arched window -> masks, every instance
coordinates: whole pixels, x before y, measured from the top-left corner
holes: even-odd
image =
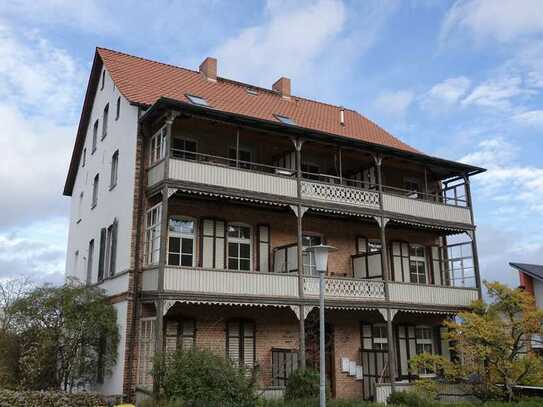
[[[195,265],[195,237],[196,223],[193,219],[182,217],[169,218],[168,233],[168,264],[177,266],[194,267]]]
[[[251,227],[244,224],[235,223],[233,224],[228,224],[227,230],[228,248],[228,269],[233,270],[237,270],[250,271],[251,269],[252,240]]]
[[[120,96],[117,98],[116,107],[116,113],[115,120],[118,120],[120,116],[121,101],[121,97]]]

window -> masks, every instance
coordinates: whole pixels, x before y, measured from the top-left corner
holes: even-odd
[[[92,281],[93,262],[94,252],[94,239],[93,239],[89,241],[88,251],[87,270],[86,281],[87,285],[90,285]]]
[[[121,98],[120,95],[117,99],[116,106],[116,111],[115,120],[118,120],[120,117],[121,102]]]
[[[170,218],[168,226],[168,264],[177,266],[194,267],[195,263],[195,256],[194,252],[195,246],[195,223],[192,219],[177,218]]]
[[[118,166],[119,152],[118,150],[113,154],[111,164],[110,189],[114,188],[117,184],[118,176]]]
[[[202,252],[200,256],[200,262],[203,268],[225,269],[225,238],[226,230],[224,221],[215,219],[202,219]]]
[[[205,98],[193,95],[186,95],[186,96],[192,104],[203,106],[210,106]]]
[[[420,183],[417,179],[409,178],[405,178],[404,181],[404,189],[408,191],[406,195],[410,198],[415,198],[413,199],[419,198],[421,190]]]
[[[402,242],[396,241],[391,243],[392,269],[393,280],[395,281],[410,282],[410,274],[409,272],[410,268],[409,253],[410,251],[408,242]]]
[[[102,72],[101,85],[101,89],[99,90],[103,90],[105,85],[105,68]]]
[[[172,138],[172,154],[174,158],[189,159],[193,160],[197,157],[193,154],[197,152],[197,145],[196,141],[180,138]]]
[[[93,208],[97,205],[99,186],[99,174],[96,174],[95,178],[94,176],[93,187],[92,201],[91,208]]]
[[[251,271],[251,228],[248,226],[237,224],[229,224],[227,229],[228,247],[228,269],[233,270],[238,270]]]
[[[108,276],[112,276],[115,274],[116,260],[117,238],[117,234],[118,224],[116,219],[107,229],[106,249],[105,258],[105,274]]]
[[[196,321],[191,319],[186,319],[180,320],[170,319],[165,322],[166,327],[164,336],[165,340],[165,349],[166,353],[172,353],[178,350],[189,350],[193,349],[195,345],[196,325]]]
[[[103,113],[102,133],[102,140],[107,136],[108,126],[109,105],[109,103],[108,102],[105,107]]]
[[[427,284],[426,269],[426,262],[425,247],[420,245],[411,245],[410,248],[410,261],[409,259],[410,282],[414,283],[423,284]]]
[[[97,281],[99,282],[103,280],[104,278],[105,258],[106,244],[107,232],[106,228],[102,228],[100,231],[100,244],[99,253],[98,270]]]
[[[277,387],[286,387],[289,376],[298,368],[298,353],[294,350],[272,348],[272,386]]]
[[[296,122],[291,118],[287,116],[275,114],[275,117],[282,123],[290,125],[296,125]]]
[[[374,324],[373,327],[373,342],[374,349],[383,350],[388,350],[388,344],[387,329],[385,324]]]
[[[232,147],[229,150],[230,166],[236,166],[243,168],[250,169],[252,160],[252,152],[247,149],[238,149],[239,157],[239,162],[237,162],[238,157],[237,156],[236,148]]]
[[[86,163],[86,148],[84,148],[82,152],[82,167],[85,167]]]
[[[93,127],[92,149],[92,153],[93,155],[97,148],[97,142],[98,132],[99,122],[100,121],[96,120]]]
[[[159,161],[165,157],[166,148],[166,144],[167,126],[163,126],[151,139],[150,154],[150,163],[151,165]]]
[[[159,259],[160,247],[161,214],[161,204],[159,204],[149,209],[146,214],[145,246],[145,263],[149,265],[154,264],[158,264]]]
[[[246,88],[247,93],[250,95],[254,96],[258,95],[258,93],[257,89],[253,88]]]
[[[317,275],[316,265],[314,257],[314,254],[310,252],[304,251],[303,256],[303,266],[304,274]],[[304,234],[302,238],[303,248],[305,249],[322,244],[323,240],[321,235],[312,235]]]
[[[73,275],[77,276],[79,261],[79,250],[76,250],[74,254],[74,261],[73,265],[72,270]]]
[[[433,344],[433,333],[431,327],[417,326],[415,329],[416,351],[416,354],[428,353],[432,354],[434,353]],[[420,375],[425,375],[433,373],[427,369],[423,369],[418,370]]]
[[[236,320],[227,322],[226,343],[227,355],[236,367],[251,369],[254,367],[255,363],[256,343],[255,345],[255,323],[251,321],[239,320]]]

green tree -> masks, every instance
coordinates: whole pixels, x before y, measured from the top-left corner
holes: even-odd
[[[17,337],[20,348],[17,363],[17,369],[19,373],[19,387],[38,390],[61,388],[70,392],[74,386],[94,383],[110,371],[116,361],[119,338],[116,312],[112,305],[108,303],[102,291],[96,288],[81,285],[77,281],[73,280],[60,287],[55,287],[47,285],[33,289],[10,305],[9,310],[11,320],[9,332]]]
[[[472,310],[460,313],[455,320],[446,322],[449,331],[448,338],[453,344],[453,349],[457,356],[455,361],[451,362],[440,356],[424,354],[414,357],[411,361],[411,367],[413,371],[424,368],[436,371],[453,380],[465,381],[469,378],[478,384],[480,394],[498,394],[510,401],[513,397],[513,387],[520,384],[543,384],[543,359],[531,350],[530,341],[533,335],[543,335],[543,311],[536,308],[533,297],[521,289],[512,289],[497,282],[485,282],[490,302],[476,301],[472,304]]]

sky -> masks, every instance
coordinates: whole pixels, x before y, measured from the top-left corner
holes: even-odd
[[[486,167],[489,171],[472,179],[482,277],[516,286],[519,280],[507,262],[543,263],[543,3],[539,0],[478,0],[456,1],[430,0],[349,0],[281,1],[232,0],[131,2],[127,1],[7,0],[0,9],[0,152],[0,174],[0,280],[24,275],[39,283],[59,283],[63,281],[69,213],[69,198],[61,196],[96,45],[195,69],[206,56],[218,57],[218,75],[269,88],[279,76],[291,77],[294,94],[356,109],[407,143],[428,154]]]

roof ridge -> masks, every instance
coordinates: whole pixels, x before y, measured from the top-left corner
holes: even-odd
[[[181,66],[155,60],[108,48],[104,47],[96,47],[97,50],[102,50],[111,52],[133,58],[177,69],[179,69],[193,73],[198,74],[201,72]],[[231,83],[238,86],[251,88],[263,91],[276,96],[280,95],[272,89],[265,88],[260,86],[247,83],[220,76],[217,76],[217,80]],[[308,98],[306,97],[295,95],[291,95],[292,98],[303,100],[310,102],[332,107],[339,109],[342,109],[356,113],[365,118],[365,116],[361,115],[357,110],[343,106]]]

